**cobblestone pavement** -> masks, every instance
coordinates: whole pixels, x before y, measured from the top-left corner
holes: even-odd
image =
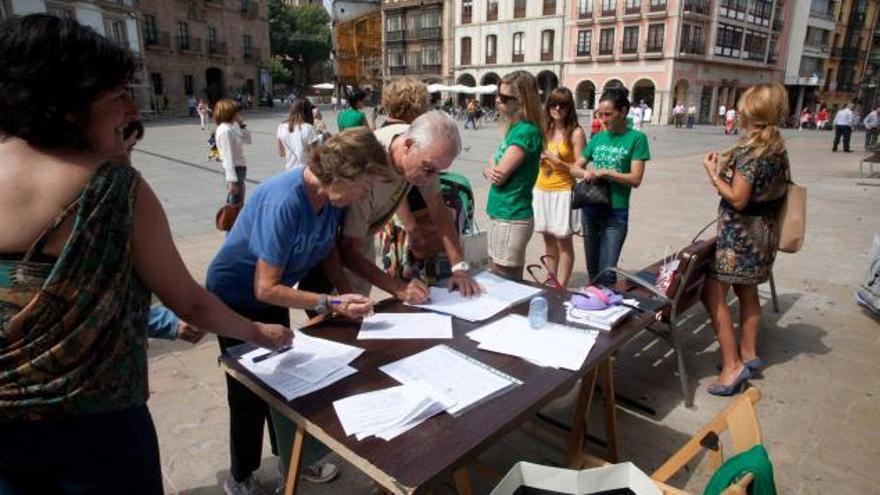
[[[778,256],[775,272],[783,311],[777,315],[766,305],[760,347],[768,366],[762,379],[754,381],[765,393],[758,408],[767,447],[775,465],[780,493],[875,493],[880,480],[876,465],[880,455],[880,349],[879,326],[854,304],[852,293],[866,266],[872,234],[880,231],[880,186],[857,178],[860,153],[831,154],[831,132],[786,132],[795,180],[809,187],[808,238],[802,253]],[[175,342],[154,342],[150,351],[151,407],[159,435],[167,493],[222,493],[221,484],[228,475],[228,418],[223,374],[216,364],[218,347],[210,336],[196,346]],[[682,407],[672,352],[646,334],[636,339],[621,352],[615,366],[618,391],[649,406],[650,411],[622,409],[619,414],[624,456],[649,472],[730,401],[707,395],[704,388],[714,379],[717,346],[704,312],[693,311],[684,341],[698,405],[692,411]],[[629,235],[620,264],[626,268],[638,268],[661,257],[667,249],[683,245],[714,216],[717,199],[701,167],[702,153],[731,145],[733,137],[723,135],[720,127],[698,127],[692,130],[648,126],[652,155],[643,185],[633,195]],[[135,153],[134,162],[158,194],[167,212],[180,251],[196,279],[203,280],[205,268],[223,240],[213,227],[213,218],[225,195],[220,165],[206,160],[206,136],[192,120],[177,119],[148,123],[146,137]],[[557,465],[562,461],[562,444],[528,423],[501,440],[481,457],[503,474],[519,459]],[[485,221],[486,184],[479,173],[501,139],[498,128],[493,124],[462,132],[465,149],[452,168],[471,178],[477,199],[478,220]],[[282,112],[252,112],[246,116],[255,140],[246,150],[252,186],[282,169],[273,137]],[[343,472],[337,481],[323,486],[304,484],[302,494],[376,493],[372,484],[354,468],[337,458]],[[676,484],[700,493],[709,475],[703,463],[675,479]],[[277,463],[267,448],[258,478],[264,486],[273,488],[278,478]],[[548,407],[548,414],[560,416],[571,403],[567,396]],[[534,237],[529,247],[529,260],[542,254],[541,239]],[[583,256],[578,252],[575,282],[583,280]],[[491,484],[475,476],[478,493],[488,493]],[[335,114],[325,111],[326,120],[333,131]],[[437,487],[435,493],[451,493],[449,484]],[[598,415],[588,425],[601,431]],[[292,311],[295,321],[302,321],[301,312]]]

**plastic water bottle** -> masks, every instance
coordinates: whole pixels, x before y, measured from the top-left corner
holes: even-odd
[[[548,303],[547,299],[541,296],[537,296],[530,300],[528,317],[530,326],[535,329],[543,327],[548,322]]]

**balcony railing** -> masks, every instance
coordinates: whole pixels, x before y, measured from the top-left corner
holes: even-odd
[[[662,40],[661,42],[657,44],[647,43],[645,46],[645,52],[648,53],[661,53],[663,49],[663,45]]]
[[[170,34],[167,32],[156,32],[154,37],[145,36],[145,45],[148,49],[152,47],[161,48],[170,48],[171,44],[170,39]]]
[[[641,5],[636,5],[638,6],[626,6],[625,9],[625,15],[636,15],[641,13],[641,9],[642,9]]]
[[[809,12],[809,16],[818,18],[830,21],[834,21],[834,14],[832,9],[825,10],[821,10],[817,9],[815,10],[811,7]]]
[[[807,42],[804,46],[805,48],[825,53],[829,53],[832,49],[828,43],[813,43]]]
[[[513,17],[516,18],[524,18],[526,15],[526,9],[525,5],[515,5],[514,8],[514,13]]]
[[[594,16],[592,10],[588,10],[590,11],[579,11],[578,14],[578,19],[590,19]]]
[[[706,16],[710,15],[711,8],[709,0],[685,0],[683,7],[683,12],[686,13],[698,14]]]
[[[470,24],[472,21],[472,14],[471,10],[463,10],[461,16],[461,24]]]
[[[442,71],[442,64],[424,64],[421,66],[423,74],[440,74]]]
[[[201,53],[202,51],[201,39],[190,36],[181,36],[176,36],[176,41],[175,45],[178,50],[182,52]]]
[[[428,28],[421,28],[420,33],[420,37],[422,40],[429,39],[442,39],[442,33],[440,27],[430,27]]]
[[[393,67],[389,68],[390,75],[395,76],[399,76],[406,75],[407,73],[407,67],[405,66],[397,66]]]
[[[591,55],[591,51],[589,50],[577,50],[576,53],[576,57],[590,57]]]
[[[654,4],[650,5],[649,10],[651,12],[659,12],[666,11],[667,6],[665,1],[662,3]]]
[[[496,21],[498,18],[498,4],[497,2],[488,5],[487,10],[487,21]]]
[[[543,61],[552,61],[553,59],[553,53],[551,52],[542,52],[540,56],[540,60]]]
[[[605,10],[603,9],[601,12],[601,17],[615,17],[616,15],[616,8],[611,8],[613,9]]]
[[[390,31],[386,32],[386,42],[394,42],[403,41],[405,38],[405,31],[400,30],[398,31]]]
[[[860,59],[864,58],[866,53],[864,50],[860,50],[856,47],[846,48],[841,48],[840,47],[832,49],[832,56],[841,58],[846,59]]]
[[[603,56],[608,56],[613,55],[613,48],[609,47],[605,47],[605,48],[600,47],[599,52],[598,50],[598,55]]]
[[[250,49],[243,49],[243,56],[245,60],[250,61],[258,61],[262,60],[261,54],[261,50],[259,48],[255,48],[251,47]]]
[[[680,49],[680,53],[684,54],[693,55],[705,55],[705,47],[703,41],[691,40],[683,40]]]
[[[512,57],[512,62],[515,63],[520,63],[524,61],[524,56],[523,52],[518,54],[513,54]]]
[[[487,55],[485,59],[485,63],[488,65],[497,63],[497,56],[498,55],[495,54],[491,55]]]
[[[542,8],[543,15],[554,15],[556,12],[556,0],[544,0],[543,5],[543,10]]]
[[[636,45],[627,46],[629,45],[624,44],[622,47],[621,53],[625,55],[629,55],[636,54],[639,52]]]
[[[460,59],[460,65],[464,66],[469,65],[471,65],[472,60],[470,51],[466,53],[462,53]]]
[[[207,43],[207,51],[209,55],[220,56],[224,56],[228,54],[227,46],[225,42],[215,42],[213,43]]]

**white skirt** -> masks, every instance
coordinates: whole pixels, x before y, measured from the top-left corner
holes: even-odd
[[[580,221],[580,211],[571,209],[571,201],[572,195],[571,191],[545,191],[535,188],[533,192],[534,227],[536,233],[547,233],[560,238],[570,237],[573,233],[572,225],[578,225]]]

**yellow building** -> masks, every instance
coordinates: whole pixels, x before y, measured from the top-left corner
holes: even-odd
[[[831,56],[825,64],[824,84],[819,97],[830,107],[853,103],[860,95],[860,86],[865,77],[868,63],[868,53],[871,48],[873,35],[880,10],[880,0],[845,0],[835,3],[834,17],[836,26],[833,36]]]

